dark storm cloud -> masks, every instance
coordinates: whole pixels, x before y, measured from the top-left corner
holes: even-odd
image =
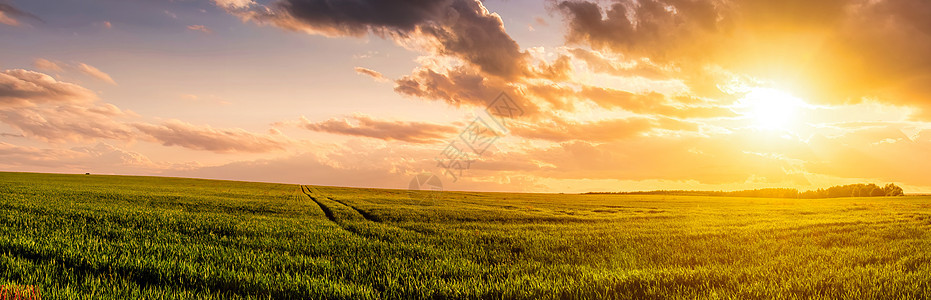
[[[498,15],[488,12],[480,2],[475,0],[449,0],[441,1],[413,0],[367,1],[363,0],[347,1],[312,0],[281,0],[267,6],[252,3],[232,5],[221,2],[216,3],[234,15],[263,24],[271,24],[287,29],[331,36],[360,36],[371,33],[400,40],[428,40],[422,44],[430,44],[436,54],[458,57],[478,68],[489,75],[512,79],[525,75],[527,71],[526,54],[519,49],[518,45],[505,31],[503,23]]]
[[[719,15],[711,1],[663,1],[645,0],[643,1],[618,1],[603,10],[597,3],[585,1],[567,1],[558,3],[557,7],[566,17],[569,25],[567,40],[571,43],[589,44],[597,48],[618,50],[626,53],[647,54],[655,59],[664,60],[668,59],[666,50],[681,44],[694,44],[694,39],[703,33],[719,31],[728,19],[718,20]]]
[[[278,2],[277,6],[287,13],[310,27],[330,29],[340,31],[348,35],[355,35],[364,34],[370,31],[390,30],[406,33],[413,31],[417,26],[429,22],[437,22],[452,1],[417,0],[397,1],[370,0],[337,1],[325,0],[287,0]]]

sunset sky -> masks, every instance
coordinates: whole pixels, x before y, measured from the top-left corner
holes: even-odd
[[[15,171],[176,176],[363,187],[406,188],[413,177],[424,172],[439,174],[446,190],[569,192],[675,189],[718,190],[788,187],[804,190],[858,182],[897,183],[908,193],[931,193],[931,2],[923,0],[749,0],[745,1],[663,0],[570,1],[476,0],[401,1],[393,0],[0,0],[0,171]],[[524,113],[508,120],[491,146],[454,179],[436,161],[503,91]]]

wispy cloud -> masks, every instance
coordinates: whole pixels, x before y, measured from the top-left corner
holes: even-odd
[[[94,67],[84,63],[77,63],[77,69],[81,72],[87,75],[111,84],[116,85],[116,83],[110,75]]]
[[[43,22],[40,18],[30,13],[21,10],[9,4],[4,3],[0,3],[0,24],[3,24],[13,26],[19,26],[22,24],[20,19],[27,19],[36,21]]]
[[[212,30],[203,25],[191,25],[186,27],[190,30],[197,31],[198,31],[209,34],[214,32]]]
[[[75,71],[113,85],[117,85],[114,79],[108,74],[91,65],[85,63],[79,62],[68,63],[39,58],[34,61],[34,66],[38,69],[49,72],[62,73],[66,71]]]
[[[355,70],[357,73],[369,76],[376,80],[377,81],[382,81],[380,82],[388,81],[381,73],[373,70],[361,67],[356,67]]]
[[[60,64],[43,58],[39,58],[34,61],[34,66],[40,70],[52,72],[63,72],[64,70]]]

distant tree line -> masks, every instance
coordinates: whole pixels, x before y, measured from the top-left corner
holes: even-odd
[[[733,191],[728,192],[722,191],[705,191],[671,190],[640,191],[632,192],[590,192],[585,194],[610,194],[633,195],[671,195],[696,196],[750,197],[781,198],[804,198],[808,199],[823,198],[856,197],[903,196],[904,192],[902,188],[891,183],[881,187],[872,183],[867,184],[854,184],[835,186],[824,189],[811,190],[804,192],[800,192],[796,189],[784,188],[769,188],[749,190]]]

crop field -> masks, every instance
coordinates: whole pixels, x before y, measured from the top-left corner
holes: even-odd
[[[0,285],[36,286],[43,299],[305,298],[348,299],[470,298],[703,299],[914,299],[931,297],[931,198],[917,196],[810,200],[671,196],[527,194],[444,192],[430,195],[405,191],[149,177],[0,173]]]

